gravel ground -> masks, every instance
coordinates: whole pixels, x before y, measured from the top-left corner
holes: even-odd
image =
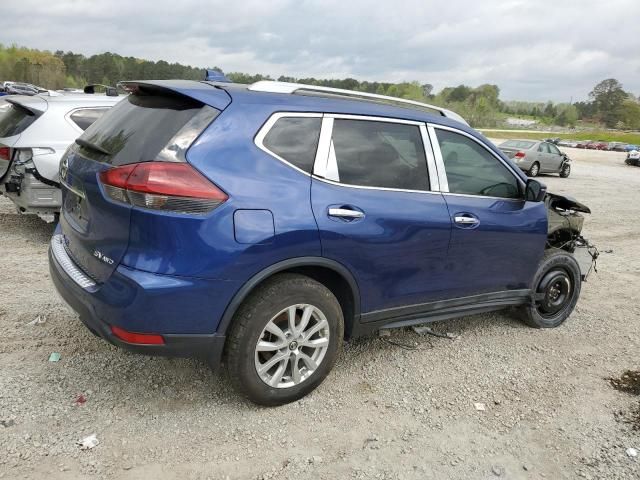
[[[552,191],[571,194],[593,208],[584,233],[604,251],[596,274],[585,284],[576,311],[563,327],[545,332],[524,327],[510,311],[474,316],[435,325],[436,330],[460,335],[456,340],[419,336],[410,331],[394,331],[391,340],[418,347],[411,352],[373,337],[348,344],[331,376],[313,394],[295,404],[271,409],[259,408],[239,398],[230,389],[228,380],[195,360],[152,358],[126,353],[91,335],[55,294],[48,275],[46,249],[53,227],[35,218],[16,215],[9,202],[0,197],[0,255],[2,259],[0,325],[0,478],[72,479],[89,477],[136,479],[314,478],[439,479],[640,478],[640,457],[632,458],[625,453],[630,446],[640,450],[640,433],[621,420],[638,399],[613,389],[606,379],[640,367],[640,341],[637,287],[640,280],[638,241],[640,234],[640,169],[623,165],[624,154],[575,150],[571,178],[542,177]],[[75,441],[95,433],[100,443],[94,449],[81,451]],[[52,351],[62,354],[57,363],[47,361]],[[477,411],[475,402],[485,403],[486,411]],[[77,396],[84,395],[87,403],[75,404]]]

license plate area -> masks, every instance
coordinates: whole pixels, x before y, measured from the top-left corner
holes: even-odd
[[[89,220],[89,212],[85,194],[81,182],[67,174],[67,178],[61,183],[68,193],[64,197],[63,210],[68,219],[72,221],[75,227],[82,231],[87,231]]]

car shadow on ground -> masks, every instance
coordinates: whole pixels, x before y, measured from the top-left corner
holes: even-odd
[[[159,412],[182,412],[199,406],[205,408],[225,406],[251,411],[261,408],[250,402],[234,391],[224,365],[213,372],[205,361],[197,359],[154,357],[127,352],[111,345],[87,331],[85,335],[78,332],[75,342],[79,352],[69,352],[70,357],[67,372],[77,387],[90,389],[105,402],[109,402],[113,392],[117,392],[119,408],[130,408],[135,399],[135,404],[142,404]],[[457,319],[429,324],[433,331],[442,334],[449,332],[455,339],[416,334],[411,328],[393,330],[391,336],[382,338],[375,336],[360,338],[347,342],[334,368],[334,373],[341,372],[346,375],[361,371],[372,359],[387,356],[389,351],[397,349],[409,350],[418,355],[435,347],[455,347],[456,339],[469,336],[488,335],[510,329],[522,330],[528,328],[518,321],[510,310],[470,316]],[[71,328],[85,329],[79,319],[66,317],[63,323],[73,320],[74,324]],[[98,356],[100,361],[83,362],[83,355]],[[323,395],[321,388],[311,395]],[[332,382],[330,376],[326,382]]]
[[[0,224],[2,224],[2,235],[15,235],[32,241],[36,243],[48,244],[53,233],[56,227],[56,223],[46,223],[38,217],[34,215],[24,215],[12,213],[0,213]]]

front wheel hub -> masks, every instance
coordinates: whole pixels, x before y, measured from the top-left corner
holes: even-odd
[[[537,289],[539,301],[537,307],[540,314],[544,317],[548,317],[553,316],[562,310],[570,301],[572,294],[572,284],[570,276],[563,270],[556,270],[549,273],[543,277]]]

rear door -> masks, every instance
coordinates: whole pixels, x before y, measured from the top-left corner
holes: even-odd
[[[119,103],[97,121],[93,123],[67,152],[61,162],[60,179],[63,192],[63,201],[60,224],[68,253],[84,271],[98,282],[106,280],[120,262],[128,246],[130,226],[131,206],[114,200],[105,193],[105,186],[100,183],[98,177],[101,172],[114,167],[155,160],[178,161],[167,157],[178,154],[191,143],[184,145],[175,140],[181,131],[199,132],[209,124],[194,125],[206,109],[217,112],[217,110],[191,98],[163,89],[156,89],[130,95]]]
[[[367,313],[424,302],[442,297],[447,288],[446,256],[451,230],[450,220],[443,197],[437,190],[437,177],[431,149],[425,149],[426,129],[422,123],[334,115],[324,117],[312,180],[311,197],[313,210],[320,233],[323,255],[344,265],[352,272],[360,287],[362,313]]]
[[[429,130],[439,171],[444,175],[440,179],[440,186],[447,204],[453,228],[449,250],[449,260],[452,278],[452,295],[458,297],[528,288],[544,251],[547,229],[547,219],[544,203],[525,202],[523,198],[524,182],[508,164],[478,139],[467,133],[450,127],[430,126]]]
[[[549,158],[548,162],[549,166],[549,172],[559,172],[564,158],[561,152],[556,146],[552,144],[548,144],[549,152]]]
[[[550,166],[551,162],[549,151],[549,145],[545,142],[541,142],[538,148],[538,159],[540,166],[540,172],[547,172],[551,170]]]

